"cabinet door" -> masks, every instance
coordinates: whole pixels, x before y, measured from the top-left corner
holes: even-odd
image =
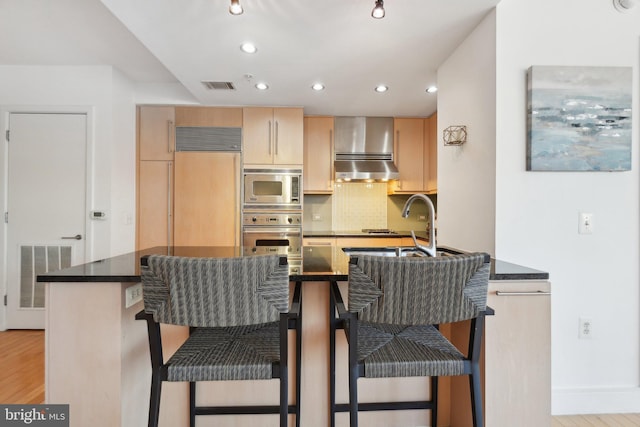
[[[242,108],[222,107],[207,107],[183,106],[175,108],[175,120],[176,126],[195,127],[201,126],[214,127],[243,127],[243,115]]]
[[[502,427],[520,426],[525,427],[551,426],[551,369],[550,294],[550,285],[548,281],[528,281],[513,282],[495,281],[490,283],[489,288],[488,305],[495,310],[495,315],[486,317],[485,350],[485,417],[487,426]]]
[[[437,193],[437,160],[438,156],[437,149],[438,146],[437,141],[437,112],[424,121],[425,148],[424,157],[424,163],[425,167],[424,176],[424,191],[429,194]]]
[[[303,112],[302,108],[275,108],[273,111],[273,117],[274,125],[273,129],[274,135],[273,139],[274,143],[274,164],[283,165],[302,165],[304,157],[303,154]]]
[[[305,117],[304,122],[304,192],[320,194],[333,193],[333,179],[334,175],[333,162],[333,140],[334,122],[333,117]]]
[[[273,122],[273,108],[253,107],[243,109],[243,160],[244,164],[273,164],[273,129],[275,125]]]
[[[336,246],[341,248],[344,247],[375,247],[398,246],[402,244],[402,237],[343,237],[341,238],[336,238]]]
[[[172,198],[173,190],[173,161],[142,161],[139,163],[138,200],[137,249],[144,249],[157,246],[169,247],[172,243],[173,221],[173,202]]]
[[[239,190],[240,170],[240,159],[238,153],[182,152],[177,152],[176,157],[175,186],[175,246],[235,246],[239,244],[240,216]]]
[[[394,129],[395,133],[394,140],[394,160],[399,171],[400,176],[395,185],[395,192],[420,192],[423,190],[424,132],[424,120],[420,118],[396,118],[394,121]]]
[[[174,156],[175,140],[175,118],[174,107],[150,107],[144,106],[139,108],[138,117],[139,160],[173,160]]]

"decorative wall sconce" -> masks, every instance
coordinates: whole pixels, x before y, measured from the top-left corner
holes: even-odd
[[[443,133],[444,145],[460,145],[464,144],[467,140],[467,133],[466,126],[462,125],[460,126],[450,126],[444,129]]]

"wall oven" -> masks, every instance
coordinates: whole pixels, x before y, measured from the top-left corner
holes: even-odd
[[[302,210],[302,169],[244,169],[243,174],[243,205],[245,210],[280,210],[284,209],[289,210]]]
[[[290,272],[296,274],[301,273],[302,257],[302,212],[243,212],[243,251],[245,255],[262,254],[278,254],[287,255]]]

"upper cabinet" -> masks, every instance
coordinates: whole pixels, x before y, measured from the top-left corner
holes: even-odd
[[[438,156],[437,149],[437,113],[424,120],[424,133],[425,137],[424,154],[424,191],[429,194],[433,194],[437,193],[437,160]]]
[[[248,165],[294,165],[299,166],[303,164],[303,108],[283,108],[251,107],[243,109],[243,164]]]
[[[146,106],[138,108],[138,122],[139,160],[173,160],[175,148],[175,111],[174,107],[164,106]]]
[[[241,107],[234,108],[183,106],[185,107],[176,107],[175,112],[175,120],[176,126],[183,127],[236,127],[241,128],[243,125],[243,111]]]
[[[420,118],[394,118],[394,161],[399,171],[400,176],[398,180],[390,184],[394,193],[408,192],[413,193],[423,191],[424,179],[424,129],[425,131],[424,119]]]
[[[303,185],[305,193],[314,194],[329,194],[333,192],[333,182],[334,178],[333,157],[334,117],[319,117],[304,117],[304,174]]]

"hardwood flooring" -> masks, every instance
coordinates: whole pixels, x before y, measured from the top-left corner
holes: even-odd
[[[44,402],[44,332],[36,330],[12,330],[0,332],[0,365],[2,372],[0,379],[0,403],[7,404],[36,404]],[[613,414],[611,415],[580,415],[558,416],[553,417],[551,427],[640,427],[640,414]]]
[[[0,379],[0,403],[7,404],[39,404],[44,402],[44,332],[40,330],[12,330],[0,332],[0,365],[2,372]]]

